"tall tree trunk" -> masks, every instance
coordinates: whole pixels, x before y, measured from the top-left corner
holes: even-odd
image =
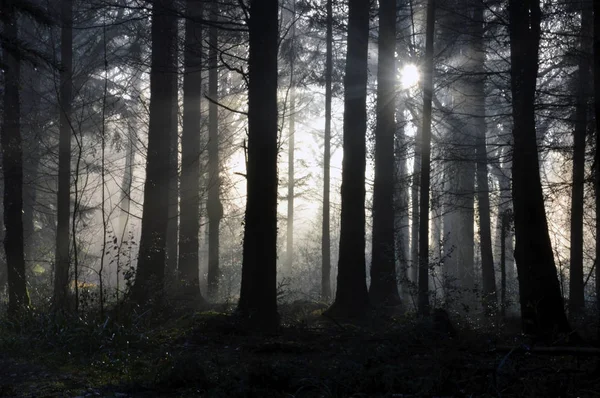
[[[73,0],[62,0],[61,7],[61,57],[60,90],[59,102],[60,108],[59,164],[58,175],[56,248],[54,284],[54,309],[63,310],[67,308],[70,261],[69,247],[70,215],[71,161],[71,113],[72,91],[72,50],[73,36],[72,30],[73,16]]]
[[[534,107],[539,54],[541,10],[539,0],[509,0],[509,30],[511,46],[511,87],[513,103],[513,193],[516,241],[515,255],[519,280],[521,312],[524,332],[548,339],[553,339],[555,333],[569,333],[571,330],[564,311],[562,297],[556,271],[546,217],[540,174],[536,137],[535,112]]]
[[[193,301],[202,300],[199,276],[199,244],[200,222],[200,198],[201,108],[202,70],[202,25],[201,21],[203,0],[186,0],[185,45],[184,49],[183,112],[181,183],[181,202],[180,207],[181,223],[179,233],[179,276],[184,296]]]
[[[422,135],[422,126],[418,126],[415,138],[413,169],[411,192],[411,245],[410,243],[411,251],[410,256],[411,260],[410,277],[411,282],[418,286],[419,254],[419,205],[420,189],[419,189],[421,170],[421,151],[419,147]]]
[[[332,0],[327,0],[326,9],[327,14],[326,45],[325,96],[325,118],[323,172],[323,208],[322,231],[322,243],[321,241],[322,254],[321,296],[324,301],[328,301],[331,297],[331,251],[330,228],[330,173],[331,149],[332,85],[333,59],[333,21]]]
[[[419,264],[418,287],[418,311],[421,316],[428,315],[429,311],[429,203],[430,171],[431,135],[433,84],[433,54],[435,14],[435,0],[428,0],[427,9],[426,43],[425,64],[423,76],[423,86],[424,98],[421,143],[421,158],[420,195],[419,210],[420,214],[419,225]]]
[[[176,21],[175,39],[173,61],[173,71],[170,76],[174,95],[171,107],[171,122],[169,140],[170,153],[168,166],[169,172],[168,193],[169,191],[168,217],[168,221],[166,241],[166,260],[165,279],[170,290],[174,288],[176,277],[178,258],[178,251],[179,189],[178,150],[179,152],[178,111],[179,105],[178,98],[178,30]],[[173,7],[176,7],[177,2],[173,2]]]
[[[369,290],[369,296],[372,304],[376,306],[387,305],[396,305],[400,303],[396,275],[394,227],[394,139],[396,127],[394,118],[395,112],[395,91],[396,73],[395,60],[396,38],[396,0],[380,0],[379,5],[378,81],[377,86],[377,116],[375,134],[375,173],[373,199],[372,263],[371,268],[371,284]]]
[[[170,142],[173,114],[172,109],[176,96],[172,79],[175,52],[176,34],[176,19],[171,14],[171,2],[166,0],[155,0],[153,4],[151,33],[152,41],[150,88],[151,95],[146,172],[146,180],[144,186],[144,199],[138,264],[135,282],[132,288],[132,300],[144,305],[148,300],[160,298],[164,286],[168,216],[170,168],[164,166],[169,164],[171,149],[165,142]]]
[[[18,42],[18,16],[14,7],[10,3],[3,9],[4,45],[3,58],[5,74],[4,79],[4,104],[3,127],[0,131],[0,136],[2,155],[2,165],[4,181],[3,210],[5,228],[4,243],[7,265],[7,276],[9,295],[9,302],[8,307],[9,313],[16,314],[24,307],[29,305],[26,285],[22,214],[23,208],[23,170],[22,147],[20,120],[20,58],[14,47]]]
[[[482,0],[473,0],[473,41],[469,50],[467,72],[472,76],[470,83],[474,93],[469,99],[472,106],[476,165],[477,199],[479,214],[479,235],[481,255],[483,298],[484,313],[492,314],[496,312],[497,306],[497,296],[491,234],[491,218],[488,177],[488,165],[486,141],[485,102],[485,59],[484,36],[484,4]]]
[[[410,300],[410,292],[408,286],[408,273],[410,261],[410,240],[409,217],[408,178],[407,163],[406,159],[407,155],[407,141],[405,133],[405,127],[406,121],[404,117],[404,106],[398,104],[396,112],[395,152],[394,195],[394,213],[395,247],[398,275],[401,282],[401,299],[406,306]]]
[[[344,84],[343,151],[341,197],[341,221],[339,255],[336,297],[328,312],[331,316],[348,317],[362,317],[370,306],[366,282],[365,243],[365,215],[366,127],[367,117],[366,112],[369,22],[370,0],[349,0],[348,40]]]
[[[295,9],[295,0],[292,0],[290,39],[291,44],[290,63],[290,79],[289,102],[288,150],[288,172],[287,197],[288,201],[287,206],[287,223],[285,271],[286,275],[291,275],[294,258],[294,212],[295,156],[295,125],[296,103],[295,70],[295,20],[296,16]]]
[[[585,149],[588,120],[588,86],[590,79],[590,68],[591,42],[592,14],[589,9],[586,1],[581,1],[581,15],[580,56],[578,70],[578,85],[577,100],[575,112],[575,127],[573,137],[574,144],[573,155],[573,173],[571,206],[570,251],[570,275],[569,308],[570,316],[574,319],[581,314],[585,307],[584,290],[583,257],[583,225],[585,169]]]
[[[209,154],[209,177],[208,200],[207,205],[209,224],[208,283],[208,295],[212,300],[217,299],[219,278],[219,236],[220,222],[223,215],[223,209],[220,198],[219,152],[218,109],[216,103],[210,101],[209,108],[209,142],[208,146]],[[209,97],[215,101],[218,100],[218,65],[217,61],[218,31],[214,24],[209,31]],[[217,24],[218,12],[218,1],[214,0],[211,4],[210,17],[213,23]]]
[[[248,144],[247,175],[247,197],[243,249],[242,284],[238,310],[251,328],[272,332],[278,325],[276,280],[277,244],[277,191],[278,187],[277,166],[277,144],[278,138],[277,105],[278,9],[278,0],[250,0],[249,35]]]
[[[595,137],[596,147],[594,155],[595,173],[594,183],[595,189],[595,211],[596,217],[595,221],[596,243],[595,248],[596,270],[596,293],[598,314],[600,314],[600,267],[598,266],[600,259],[600,144],[600,123],[596,122],[595,126]],[[600,76],[600,2],[594,0],[593,5],[593,14],[594,18],[593,27],[593,72],[594,76]],[[596,121],[600,121],[600,79],[594,78],[594,113]],[[600,339],[600,325],[597,332]]]

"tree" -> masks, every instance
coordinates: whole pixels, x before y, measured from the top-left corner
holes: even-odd
[[[596,265],[600,256],[600,144],[600,123],[595,123],[595,138],[596,146],[594,154],[594,160],[595,168],[594,172],[595,204],[595,228],[596,236],[595,253]],[[600,76],[600,2],[594,1],[593,4],[593,70],[594,76]],[[595,78],[593,83],[594,95],[594,115],[596,121],[600,120],[600,79]],[[596,290],[597,308],[600,309],[600,267],[596,266]],[[600,338],[600,325],[597,331]]]
[[[334,303],[326,312],[332,316],[349,317],[362,317],[370,305],[366,283],[365,244],[365,214],[366,124],[367,71],[370,0],[349,0],[347,49],[344,84],[343,152],[341,198],[341,221],[337,289]]]
[[[591,42],[592,14],[588,9],[587,2],[581,0],[581,31],[577,85],[577,95],[575,111],[575,128],[573,134],[573,180],[571,198],[570,261],[569,311],[571,318],[580,315],[585,306],[584,291],[583,250],[584,238],[583,233],[584,199],[585,169],[585,151],[588,122],[588,86],[590,78],[590,66]]]
[[[296,96],[295,59],[296,55],[295,46],[296,24],[296,1],[292,0],[290,15],[291,24],[290,33],[290,52],[289,56],[290,68],[289,110],[288,141],[288,168],[287,201],[287,222],[285,272],[289,275],[291,272],[294,259],[294,195],[295,181],[294,177],[295,173],[295,131],[296,109]]]
[[[201,144],[200,135],[201,113],[202,63],[202,0],[186,0],[185,44],[184,49],[183,109],[183,127],[181,141],[182,150],[181,171],[181,198],[180,209],[181,223],[179,233],[179,275],[184,292],[192,301],[202,299],[199,282],[199,254],[200,206],[200,162]]]
[[[521,314],[524,332],[548,339],[553,338],[555,333],[569,333],[571,329],[565,315],[548,229],[541,183],[536,137],[535,110],[535,100],[542,13],[538,0],[509,0],[509,31],[511,47],[511,81],[513,125],[513,165],[512,169],[513,183],[512,189],[514,208],[514,223],[516,239],[515,256],[519,281]]]
[[[472,92],[467,92],[466,96],[470,100],[473,113],[473,124],[475,148],[477,192],[477,198],[479,214],[479,229],[483,290],[484,298],[483,303],[485,312],[489,314],[495,312],[497,305],[496,283],[493,257],[491,233],[491,218],[488,177],[488,165],[486,141],[485,96],[485,60],[484,37],[484,4],[482,0],[473,0],[472,4],[473,16],[472,26],[473,40],[467,55],[467,72],[472,76],[470,80]]]
[[[16,314],[25,306],[29,305],[26,286],[22,214],[23,212],[23,173],[22,144],[20,120],[21,115],[20,100],[21,67],[20,63],[17,7],[9,1],[3,9],[2,21],[4,30],[2,39],[4,75],[4,90],[3,123],[0,133],[0,140],[2,152],[2,166],[4,181],[3,210],[5,234],[3,239],[7,265],[7,278],[9,294],[9,313]]]
[[[219,236],[220,222],[223,215],[223,207],[220,200],[220,191],[221,187],[219,171],[220,167],[219,162],[219,127],[217,102],[218,98],[218,64],[217,60],[218,50],[218,30],[216,25],[218,16],[218,1],[214,0],[211,4],[210,13],[210,17],[213,24],[209,29],[209,54],[208,58],[209,74],[209,96],[212,100],[209,105],[209,141],[208,145],[209,157],[209,180],[207,208],[209,221],[208,288],[208,294],[210,298],[215,299],[218,293],[219,273]]]
[[[250,0],[250,16],[247,22],[249,29],[248,94],[248,145],[246,178],[247,182],[247,193],[243,249],[242,281],[238,311],[250,328],[266,331],[274,331],[278,324],[276,280],[277,242],[277,143],[278,139],[277,118],[277,67],[278,45],[278,0]]]
[[[331,250],[330,227],[330,179],[331,148],[332,86],[333,64],[333,19],[332,0],[327,0],[326,7],[326,54],[325,77],[325,118],[323,168],[323,204],[322,227],[322,241],[321,243],[322,255],[321,295],[323,300],[329,300],[331,296],[331,283],[330,279],[331,267]]]
[[[144,186],[144,200],[138,264],[135,282],[131,290],[132,299],[139,304],[145,304],[149,299],[161,297],[165,274],[165,256],[168,219],[170,168],[164,166],[170,163],[171,146],[164,144],[169,142],[172,128],[173,106],[176,96],[175,88],[172,79],[176,40],[176,19],[171,15],[170,0],[155,0],[153,3],[151,32],[152,46],[150,83],[150,108],[146,174],[146,180]]]
[[[429,199],[430,177],[431,163],[430,165],[431,143],[431,124],[433,89],[433,51],[435,15],[435,0],[428,0],[427,9],[426,34],[426,42],[425,63],[423,77],[423,95],[424,101],[423,108],[420,152],[421,158],[420,193],[419,210],[420,214],[419,225],[419,263],[418,286],[418,311],[421,316],[429,314]]]
[[[369,297],[373,305],[395,305],[400,303],[396,278],[394,220],[394,142],[396,126],[394,118],[395,114],[395,104],[396,70],[395,61],[396,39],[396,0],[380,0],[379,6],[378,71],[377,96],[377,116],[375,132],[375,174],[373,198],[373,222],[372,247],[371,284],[369,290]]]
[[[70,255],[69,251],[70,241],[70,204],[71,176],[71,137],[72,133],[71,120],[72,94],[72,75],[73,39],[73,0],[61,0],[61,61],[59,102],[60,112],[59,159],[58,172],[57,215],[55,268],[54,275],[54,305],[56,309],[63,310],[67,307],[70,264]]]

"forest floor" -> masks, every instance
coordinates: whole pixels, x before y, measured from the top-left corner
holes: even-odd
[[[500,324],[477,328],[463,323],[456,324],[457,335],[449,336],[432,322],[420,321],[409,315],[374,318],[361,326],[340,323],[321,316],[321,310],[309,304],[305,307],[282,309],[282,328],[278,334],[269,336],[249,335],[239,328],[231,315],[213,312],[166,318],[157,323],[119,325],[108,318],[101,324],[80,318],[58,320],[45,314],[31,314],[17,322],[0,321],[0,397],[171,397],[404,397],[461,397],[465,396],[540,397],[600,396],[600,378],[597,372],[599,357],[575,352],[550,355],[529,352],[523,339],[507,332],[507,325]]]

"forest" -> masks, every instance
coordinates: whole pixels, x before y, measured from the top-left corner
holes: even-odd
[[[6,397],[586,397],[600,396],[600,160],[600,35],[600,0],[0,0],[0,213],[0,396]]]

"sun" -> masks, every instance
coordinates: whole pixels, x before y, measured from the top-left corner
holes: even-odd
[[[406,64],[402,69],[400,73],[400,80],[402,87],[406,89],[414,86],[418,83],[420,78],[420,74],[416,65],[412,64]]]

